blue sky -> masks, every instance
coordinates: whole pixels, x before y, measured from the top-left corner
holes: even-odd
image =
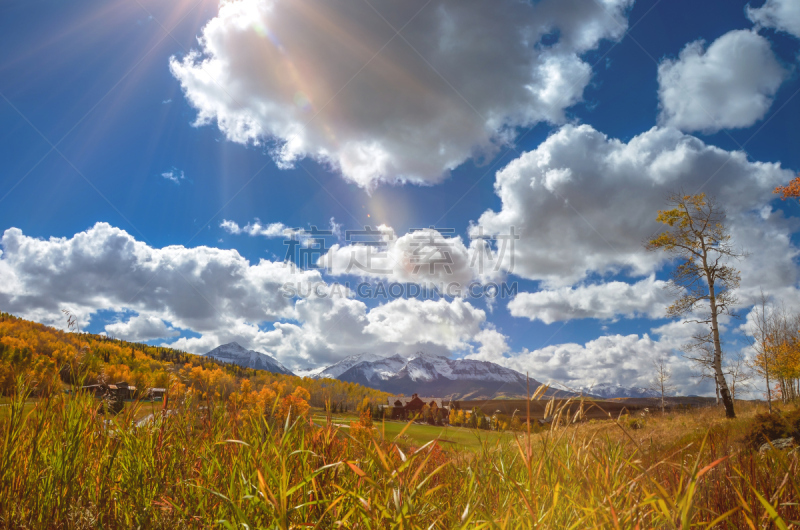
[[[2,241],[0,309],[61,326],[60,308],[78,311],[88,330],[203,352],[228,339],[271,353],[288,366],[308,369],[366,349],[388,353],[420,350],[490,360],[576,387],[611,381],[628,386],[646,384],[648,355],[668,354],[685,394],[710,391],[690,378],[691,368],[675,351],[687,335],[663,316],[661,281],[668,280],[669,265],[641,250],[643,209],[656,212],[669,188],[694,186],[729,201],[739,241],[756,254],[744,267],[740,312],[746,315],[758,287],[790,304],[797,293],[796,242],[798,207],[769,196],[772,186],[787,182],[800,167],[797,126],[800,109],[798,72],[800,13],[787,2],[596,1],[511,3],[487,13],[481,3],[410,2],[401,9],[389,2],[331,3],[323,10],[318,2],[274,3],[243,0],[225,13],[215,1],[57,2],[7,2],[0,9],[0,230],[8,231]],[[436,227],[447,238],[459,236],[468,251],[470,228],[484,225],[501,234],[504,219],[522,220],[525,231],[516,262],[499,275],[534,297],[510,311],[508,302],[451,298],[420,305],[363,299],[267,303],[281,282],[251,268],[262,260],[280,264],[286,252],[284,238],[232,233],[220,225],[225,219],[242,228],[257,221],[294,228],[329,227],[332,219],[345,230],[386,224],[400,238],[414,228]],[[662,162],[647,162],[641,189],[629,183],[631,168],[619,161],[637,151],[652,158],[684,157],[663,177]],[[137,260],[150,251],[162,257],[173,251],[195,264],[172,277]],[[727,325],[728,352],[747,354],[739,327],[747,319]],[[358,283],[359,277],[308,271],[303,281]],[[578,318],[562,316],[589,298],[589,287],[596,302]],[[510,174],[542,183],[531,197]],[[373,281],[424,282],[398,272]],[[293,140],[302,146],[289,156],[275,150]],[[352,143],[370,154],[353,163]],[[507,166],[508,182],[503,189],[497,172]],[[332,238],[342,256],[354,249]],[[520,203],[502,202],[502,191]]]

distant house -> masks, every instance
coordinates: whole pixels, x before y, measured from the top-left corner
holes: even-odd
[[[162,400],[166,392],[166,388],[150,388],[148,392],[148,397],[152,400]]]
[[[441,411],[440,416],[443,421],[447,421],[449,410],[449,406],[444,404],[442,398],[424,397],[420,397],[415,393],[411,397],[397,396],[388,398],[388,406],[384,408],[392,419],[408,420],[420,414],[425,406],[428,406],[430,411],[435,414],[437,411]]]
[[[122,399],[134,399],[136,395],[137,390],[136,386],[130,385],[126,382],[118,382],[113,385],[108,385],[109,389],[118,396]]]
[[[129,399],[133,399],[136,397],[137,387],[126,382],[119,382],[115,384],[109,384],[101,383],[92,385],[88,385],[81,387],[81,391],[86,391],[91,393],[96,397],[101,398],[114,396],[124,400]]]
[[[108,389],[106,385],[100,384],[90,385],[82,386],[80,390],[85,391],[91,393],[96,397],[102,397],[107,393]]]

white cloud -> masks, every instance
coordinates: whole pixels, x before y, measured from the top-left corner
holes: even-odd
[[[345,297],[321,298],[312,297],[296,300],[296,314],[293,320],[275,322],[270,326],[258,326],[250,322],[240,321],[229,327],[221,327],[196,338],[182,338],[171,344],[176,347],[190,351],[205,352],[220,344],[234,340],[247,347],[267,352],[289,367],[307,368],[336,362],[347,356],[381,348],[388,352],[394,353],[395,344],[386,343],[371,335],[363,333],[367,322],[368,309],[363,302]]]
[[[800,251],[791,241],[792,235],[800,230],[800,218],[786,218],[781,210],[773,210],[768,204],[759,211],[753,211],[730,220],[734,237],[750,255],[737,264],[741,270],[741,286],[738,293],[743,305],[752,304],[759,296],[761,290],[779,299],[789,300],[796,299],[798,292],[797,288],[799,280],[797,262]]]
[[[130,340],[170,339],[178,335],[177,327],[200,335],[180,338],[168,344],[195,353],[205,353],[220,344],[236,340],[245,347],[266,351],[291,368],[333,363],[346,356],[367,351],[408,354],[420,351],[442,355],[471,352],[490,336],[482,334],[486,313],[461,300],[393,300],[371,310],[343,287],[325,282],[317,271],[301,271],[285,264],[262,260],[252,265],[235,251],[206,247],[186,248],[178,245],[156,249],[105,223],[100,223],[70,238],[37,239],[24,235],[17,227],[6,230],[0,242],[0,307],[17,315],[62,327],[65,321],[59,310],[68,308],[80,316],[83,327],[98,310],[139,313],[126,321],[107,324],[106,333]],[[309,296],[285,298],[283,286],[289,282]]]
[[[584,344],[566,343],[543,347],[533,350],[525,348],[518,352],[510,352],[504,337],[489,325],[476,336],[475,340],[481,342],[481,347],[466,358],[493,362],[530,375],[539,381],[556,383],[575,391],[587,391],[599,384],[608,384],[631,388],[635,387],[646,388],[654,376],[652,360],[664,357],[672,374],[671,382],[676,385],[678,395],[714,395],[714,386],[711,380],[701,380],[699,366],[680,350],[696,333],[708,332],[708,327],[702,324],[673,321],[652,329],[651,334],[637,335],[608,334],[589,341]],[[723,345],[724,358],[728,362],[740,354],[749,355],[748,348],[740,343]],[[723,332],[728,329],[733,320],[727,316],[721,316],[720,325]],[[757,381],[753,386],[760,386]]]
[[[245,234],[252,236],[261,236],[269,238],[286,237],[292,234],[293,230],[282,223],[278,222],[262,225],[260,221],[257,219],[241,228],[236,222],[229,220],[224,220],[220,223],[220,227],[227,232],[234,235]]]
[[[109,336],[124,340],[133,341],[147,341],[151,340],[171,338],[179,336],[180,332],[170,327],[162,320],[153,316],[143,315],[138,315],[128,319],[126,322],[115,322],[105,326],[105,331]]]
[[[414,283],[432,288],[438,288],[445,293],[460,292],[463,297],[468,294],[468,286],[471,282],[497,278],[502,273],[493,269],[497,260],[496,253],[482,240],[472,240],[468,248],[460,236],[448,237],[435,229],[427,228],[408,233],[398,237],[391,227],[381,225],[375,229],[371,235],[357,236],[351,235],[352,243],[345,245],[334,244],[317,262],[331,274],[337,276],[349,274],[366,278],[374,278],[403,283]]]
[[[710,330],[709,325],[698,322],[690,321],[675,320],[651,329],[652,334],[658,337],[658,342],[665,347],[674,351],[681,351],[684,346],[692,342],[695,336],[704,335],[708,334]],[[727,325],[730,321],[730,317],[726,315],[721,315],[719,321],[720,327],[720,331],[723,332],[727,329]]]
[[[530,373],[532,377],[543,382],[556,381],[574,390],[587,389],[602,383],[617,384],[626,387],[646,387],[653,376],[652,359],[661,356],[666,358],[672,374],[672,380],[677,386],[680,395],[709,393],[708,382],[699,383],[694,377],[695,368],[690,361],[672,351],[670,347],[645,335],[634,335],[611,335],[599,337],[584,344],[569,343],[550,346],[531,351],[527,350],[509,356],[473,355],[468,357],[494,362],[523,373]],[[713,393],[713,383],[709,390]]]
[[[507,337],[495,329],[488,327],[475,335],[475,341],[479,342],[480,346],[475,354],[471,355],[472,358],[481,359],[490,359],[499,357],[509,351],[509,347],[507,343]]]
[[[171,168],[170,170],[165,172],[161,173],[161,176],[165,179],[170,181],[176,184],[176,185],[180,185],[181,181],[185,179],[185,175],[183,171],[175,168]]]
[[[635,277],[649,275],[660,268],[665,258],[664,254],[644,252],[642,243],[662,228],[655,221],[657,211],[664,208],[667,194],[681,188],[690,193],[703,191],[715,196],[726,209],[734,241],[755,254],[741,263],[743,290],[751,289],[755,285],[786,286],[797,285],[798,277],[793,258],[798,252],[789,239],[797,220],[787,220],[769,207],[774,187],[792,180],[794,174],[774,163],[750,162],[744,153],[725,151],[671,128],[654,128],[624,143],[584,125],[563,127],[532,151],[525,153],[497,173],[495,189],[503,204],[500,211],[486,211],[471,230],[506,235],[512,226],[520,235],[512,253],[505,257],[504,269],[526,278],[544,281],[546,289],[575,284],[590,275],[626,272]]]
[[[658,67],[659,93],[661,112],[658,122],[687,131],[700,131],[713,132],[721,129],[749,127],[764,117],[771,105],[775,94],[788,74],[780,65],[772,52],[769,41],[754,31],[744,30],[733,30],[721,36],[705,50],[703,40],[688,44],[681,52],[678,60],[666,59]]]
[[[330,219],[328,229],[319,229],[313,226],[308,229],[300,228],[292,228],[287,226],[280,222],[270,223],[265,225],[257,218],[243,227],[234,221],[225,219],[220,223],[220,227],[229,234],[236,235],[245,234],[253,237],[258,236],[269,238],[294,238],[300,241],[308,241],[316,237],[335,237],[337,240],[341,238],[341,229],[342,225],[335,222],[335,217]]]
[[[540,320],[546,324],[561,321],[586,318],[613,319],[623,316],[627,318],[639,317],[662,318],[666,317],[666,307],[671,303],[672,295],[664,290],[670,283],[655,279],[655,274],[634,284],[619,281],[575,287],[565,287],[553,290],[544,290],[532,293],[528,292],[519,293],[508,305],[511,315],[519,317],[525,317],[531,320]]]
[[[199,50],[169,61],[172,73],[180,82],[187,99],[198,111],[197,125],[215,122],[229,140],[240,143],[269,144],[276,162],[284,168],[306,155],[328,164],[362,187],[371,187],[380,182],[436,183],[471,156],[490,154],[515,136],[515,129],[543,121],[564,122],[564,110],[580,101],[591,76],[591,68],[580,55],[596,47],[601,39],[620,39],[627,28],[626,12],[631,0],[544,0],[534,3],[505,0],[490,2],[456,0],[391,2],[380,0],[364,5],[342,0],[243,0],[221,3],[218,14],[203,28]],[[558,34],[557,43],[547,46],[539,42],[546,35]]]
[[[371,310],[367,316],[368,324],[363,331],[379,336],[382,340],[410,345],[421,343],[428,343],[440,345],[452,351],[464,350],[469,347],[467,342],[473,339],[480,331],[481,325],[485,320],[485,312],[458,298],[450,302],[443,299],[435,300],[397,299]]]
[[[6,229],[1,241],[3,252],[0,262],[0,303],[8,311],[56,325],[61,322],[60,308],[68,308],[87,316],[100,308],[121,311],[127,309],[171,322],[174,326],[203,333],[237,321],[260,322],[295,317],[293,301],[281,295],[280,287],[287,282],[307,282],[322,281],[315,271],[299,271],[283,264],[264,260],[253,266],[236,251],[201,246],[194,248],[171,246],[158,249],[136,240],[126,232],[105,223],[97,223],[93,227],[70,238],[52,238],[44,240],[26,236],[17,228]]]
[[[753,8],[747,5],[747,15],[749,19],[760,26],[773,28],[791,34],[800,39],[800,4],[795,0],[768,0],[759,8]]]
[[[370,310],[363,302],[348,297],[300,299],[297,303],[297,322],[276,322],[271,330],[263,331],[253,326],[240,326],[235,329],[206,334],[200,338],[179,339],[174,345],[193,351],[205,351],[235,335],[241,341],[271,354],[287,365],[303,368],[336,362],[347,356],[367,352],[409,355],[418,351],[447,356],[453,353],[471,352],[485,337],[480,330],[485,321],[485,313],[460,300],[449,302],[444,300],[430,301],[396,299]]]

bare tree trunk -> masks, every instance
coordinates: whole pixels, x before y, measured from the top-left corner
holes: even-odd
[[[769,414],[772,414],[771,395],[770,381],[769,376],[768,357],[768,353],[766,345],[766,334],[761,334],[763,335],[762,339],[764,360],[764,370],[765,374],[767,391],[768,409]]]
[[[718,309],[716,303],[714,281],[707,272],[707,277],[709,289],[709,297],[711,313],[711,319],[714,347],[714,356],[713,365],[715,373],[727,418],[735,418],[734,402],[731,397],[722,369],[722,355],[717,316]],[[705,264],[705,255],[704,257],[704,266]],[[707,265],[705,270],[708,271]]]
[[[768,300],[762,288],[759,301],[760,309],[760,315],[757,311],[755,322],[756,328],[753,333],[754,339],[753,345],[757,353],[760,351],[763,357],[763,370],[766,382],[768,410],[769,414],[773,413],[771,404],[772,394],[772,390],[770,385],[769,362],[769,354],[768,341],[769,329],[772,325],[775,314],[773,310],[770,311],[770,317],[767,316],[767,306]],[[760,339],[755,337],[756,332],[760,335]]]
[[[720,400],[719,385],[717,380],[716,377],[714,378],[715,382],[716,404],[716,406],[719,406],[720,404]]]

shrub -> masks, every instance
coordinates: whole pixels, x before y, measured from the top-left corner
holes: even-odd
[[[627,420],[627,427],[633,430],[636,430],[644,428],[645,422],[643,418],[639,417],[632,417]]]
[[[747,446],[756,448],[767,442],[775,439],[792,437],[796,439],[800,439],[800,408],[788,413],[783,413],[779,411],[771,414],[765,413],[757,414],[745,434],[743,441]]]

